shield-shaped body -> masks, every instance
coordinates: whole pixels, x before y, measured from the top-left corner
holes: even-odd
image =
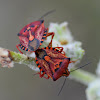
[[[20,40],[20,44],[16,45],[17,49],[22,53],[20,49],[18,47],[20,46],[22,50],[29,51],[34,51],[38,49],[40,45],[42,45],[43,42],[46,37],[52,35],[52,38],[50,43],[51,43],[54,35],[53,31],[52,33],[48,33],[48,29],[46,28],[45,28],[44,24],[44,20],[39,20],[41,21],[36,21],[28,24],[22,28],[20,32],[18,34]]]
[[[54,80],[52,81],[55,81],[61,77],[62,76],[69,76],[68,66],[70,62],[70,58],[66,57],[65,54],[62,53],[63,50],[62,47],[58,47],[54,48],[50,47],[46,47],[44,48],[38,49],[35,51],[36,57],[36,63],[40,70],[40,77],[44,77],[44,76],[46,73],[48,77],[46,78],[50,78]]]

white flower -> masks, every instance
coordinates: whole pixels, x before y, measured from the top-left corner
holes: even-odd
[[[96,79],[96,80],[89,84],[87,90],[86,88],[86,92],[87,100],[100,100],[100,79]]]
[[[78,41],[76,41],[74,42],[69,44],[65,46],[64,52],[65,51],[67,56],[71,58],[73,58],[71,59],[75,61],[76,60],[81,60],[83,56],[85,53],[85,52],[82,48],[82,43]]]
[[[49,32],[54,32],[55,34],[54,39],[58,40],[64,42],[62,41],[67,41],[65,42],[69,43],[73,41],[73,38],[70,31],[68,27],[68,23],[66,22],[64,22],[60,24],[56,23],[50,23],[49,28]]]

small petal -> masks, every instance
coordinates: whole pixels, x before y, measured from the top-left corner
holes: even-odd
[[[66,56],[71,57],[69,58],[73,58],[71,59],[75,61],[76,60],[81,60],[83,56],[85,53],[85,52],[82,48],[82,43],[78,41],[76,41],[74,42],[69,44],[65,46],[64,52],[65,51],[66,52]]]

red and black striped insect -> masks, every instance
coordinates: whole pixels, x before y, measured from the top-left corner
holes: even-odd
[[[36,56],[36,63],[40,70],[41,71],[37,74],[39,74],[41,78],[43,77],[47,79],[51,78],[54,82],[55,81],[61,77],[62,76],[67,76],[65,77],[69,76],[70,72],[69,73],[68,66],[70,62],[71,64],[70,58],[66,57],[65,54],[61,53],[63,52],[63,47],[57,47],[53,48],[48,46],[48,47],[43,48],[39,49],[38,48],[35,52]],[[48,77],[43,76],[45,75],[46,73]]]
[[[46,13],[40,18],[39,17],[39,21],[37,21],[30,23],[23,27],[19,33],[18,34],[20,40],[20,44],[16,45],[17,49],[21,52],[19,53],[23,53],[19,48],[20,46],[22,50],[29,51],[34,51],[38,49],[39,47],[40,46],[41,46],[45,38],[51,35],[52,35],[51,40],[51,42],[48,44],[52,46],[52,41],[52,40],[54,36],[54,32],[48,33],[48,28],[45,28],[44,24],[44,20],[40,20],[42,19],[49,14],[55,11],[56,10],[52,10]]]
[[[44,20],[39,20],[41,21],[37,21],[30,23],[21,29],[21,30],[18,34],[20,40],[20,44],[16,45],[17,49],[21,52],[19,53],[24,53],[19,49],[19,45],[20,46],[22,50],[29,51],[34,51],[38,49],[40,45],[42,45],[43,42],[45,38],[51,35],[52,35],[51,42],[49,44],[52,45],[51,43],[52,43],[52,40],[54,36],[54,32],[48,33],[48,28],[45,28],[44,24]]]
[[[36,56],[36,63],[38,67],[40,70],[40,72],[36,74],[39,74],[41,78],[43,77],[47,79],[51,78],[54,82],[55,81],[61,77],[63,76],[68,77],[71,72],[75,72],[74,71],[79,69],[91,63],[91,62],[88,63],[82,66],[70,71],[68,69],[69,63],[75,62],[74,63],[77,61],[70,61],[70,57],[69,59],[66,55],[65,57],[65,53],[63,53],[63,47],[57,47],[53,48],[48,46],[48,47],[43,48],[39,49],[38,48],[35,52]],[[66,81],[66,77],[61,88],[58,94],[58,96],[61,92]],[[44,76],[46,73],[47,77]]]

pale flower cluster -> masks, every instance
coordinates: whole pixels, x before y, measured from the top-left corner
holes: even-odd
[[[100,61],[99,59],[99,63],[98,63],[96,71],[97,77],[94,81],[89,84],[87,89],[86,90],[87,100],[100,100]]]
[[[56,23],[50,23],[49,30],[49,32],[54,32],[55,34],[53,41],[53,47],[58,47],[56,46],[63,47],[66,54],[66,56],[71,58],[71,60],[75,61],[79,61],[73,64],[75,65],[76,63],[80,63],[79,62],[82,58],[85,53],[84,49],[82,49],[82,43],[79,41],[75,41],[71,33],[71,32],[68,27],[68,23],[66,22],[64,22],[60,24]]]

